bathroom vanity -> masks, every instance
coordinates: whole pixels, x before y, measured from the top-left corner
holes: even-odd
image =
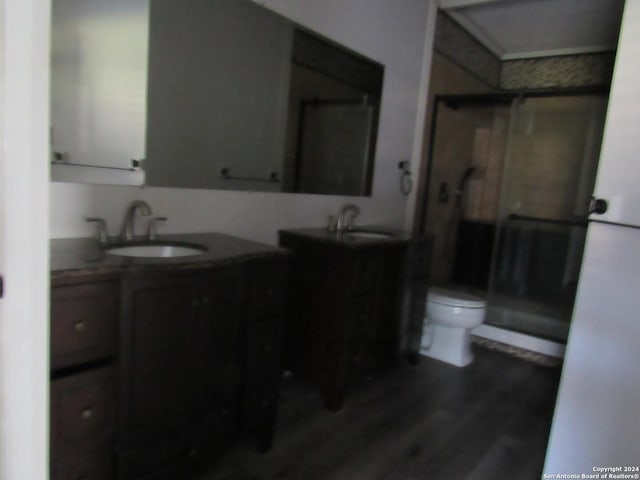
[[[166,236],[166,240],[195,243],[206,250],[201,255],[171,258],[141,258],[110,255],[92,239],[53,240],[51,254],[51,467],[53,479],[186,479],[204,467],[239,436],[254,434],[259,451],[270,448],[276,415],[284,315],[284,303],[290,255],[286,250],[220,234]]]
[[[327,409],[338,410],[342,406],[349,383],[370,374],[391,366],[402,353],[415,362],[417,358],[424,314],[427,284],[428,260],[426,239],[412,239],[404,232],[375,229],[357,229],[338,232],[318,228],[279,231],[280,245],[294,251],[296,255],[293,263],[286,329],[287,365],[296,375],[317,385]]]

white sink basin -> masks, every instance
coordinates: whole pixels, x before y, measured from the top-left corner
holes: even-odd
[[[106,253],[116,255],[130,257],[159,258],[167,258],[191,256],[199,255],[205,252],[205,249],[197,246],[189,246],[169,244],[149,244],[145,245],[130,245],[113,247],[106,249]]]
[[[394,234],[385,232],[369,231],[349,231],[348,234],[354,237],[370,239],[385,239],[394,238],[395,236]]]

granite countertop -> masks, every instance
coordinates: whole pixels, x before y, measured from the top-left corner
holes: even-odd
[[[352,230],[342,231],[344,232],[331,231],[326,228],[283,229],[278,233],[285,236],[290,235],[311,239],[336,246],[351,248],[356,248],[366,246],[379,246],[393,244],[405,244],[411,240],[412,236],[409,232],[377,226],[358,226]],[[386,233],[392,236],[387,237],[367,237],[355,235],[360,232]]]
[[[168,258],[150,258],[128,257],[108,254],[94,238],[85,238],[54,239],[50,241],[50,269],[52,278],[59,278],[101,274],[114,274],[122,272],[138,272],[153,269],[185,269],[202,268],[237,261],[268,256],[289,255],[289,250],[240,238],[216,233],[200,233],[195,234],[161,235],[154,242],[172,242],[194,244],[206,248],[205,252],[200,255]],[[122,244],[117,239],[113,239],[113,243]]]

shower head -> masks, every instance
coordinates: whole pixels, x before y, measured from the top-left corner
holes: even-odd
[[[466,169],[462,175],[459,182],[458,188],[455,193],[456,195],[456,205],[461,205],[463,196],[465,195],[466,189],[467,184],[476,170],[473,166]]]
[[[477,168],[473,167],[474,166],[467,168],[461,177],[458,188],[458,194],[461,195],[464,191],[467,183]]]

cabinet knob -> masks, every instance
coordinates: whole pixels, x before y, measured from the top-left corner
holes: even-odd
[[[94,413],[93,409],[90,407],[86,407],[88,408],[83,409],[81,413],[81,415],[82,419],[87,420],[91,419],[93,417]]]
[[[203,304],[207,305],[211,303],[211,298],[209,296],[205,296],[204,298],[203,296],[202,302]]]
[[[188,451],[188,457],[192,459],[197,457],[199,454],[199,453],[198,449],[194,448],[193,448]]]
[[[74,331],[79,332],[85,331],[86,329],[86,325],[84,321],[79,321],[74,324]]]
[[[200,300],[196,298],[195,298],[191,300],[191,305],[195,307],[199,306],[200,304]]]

